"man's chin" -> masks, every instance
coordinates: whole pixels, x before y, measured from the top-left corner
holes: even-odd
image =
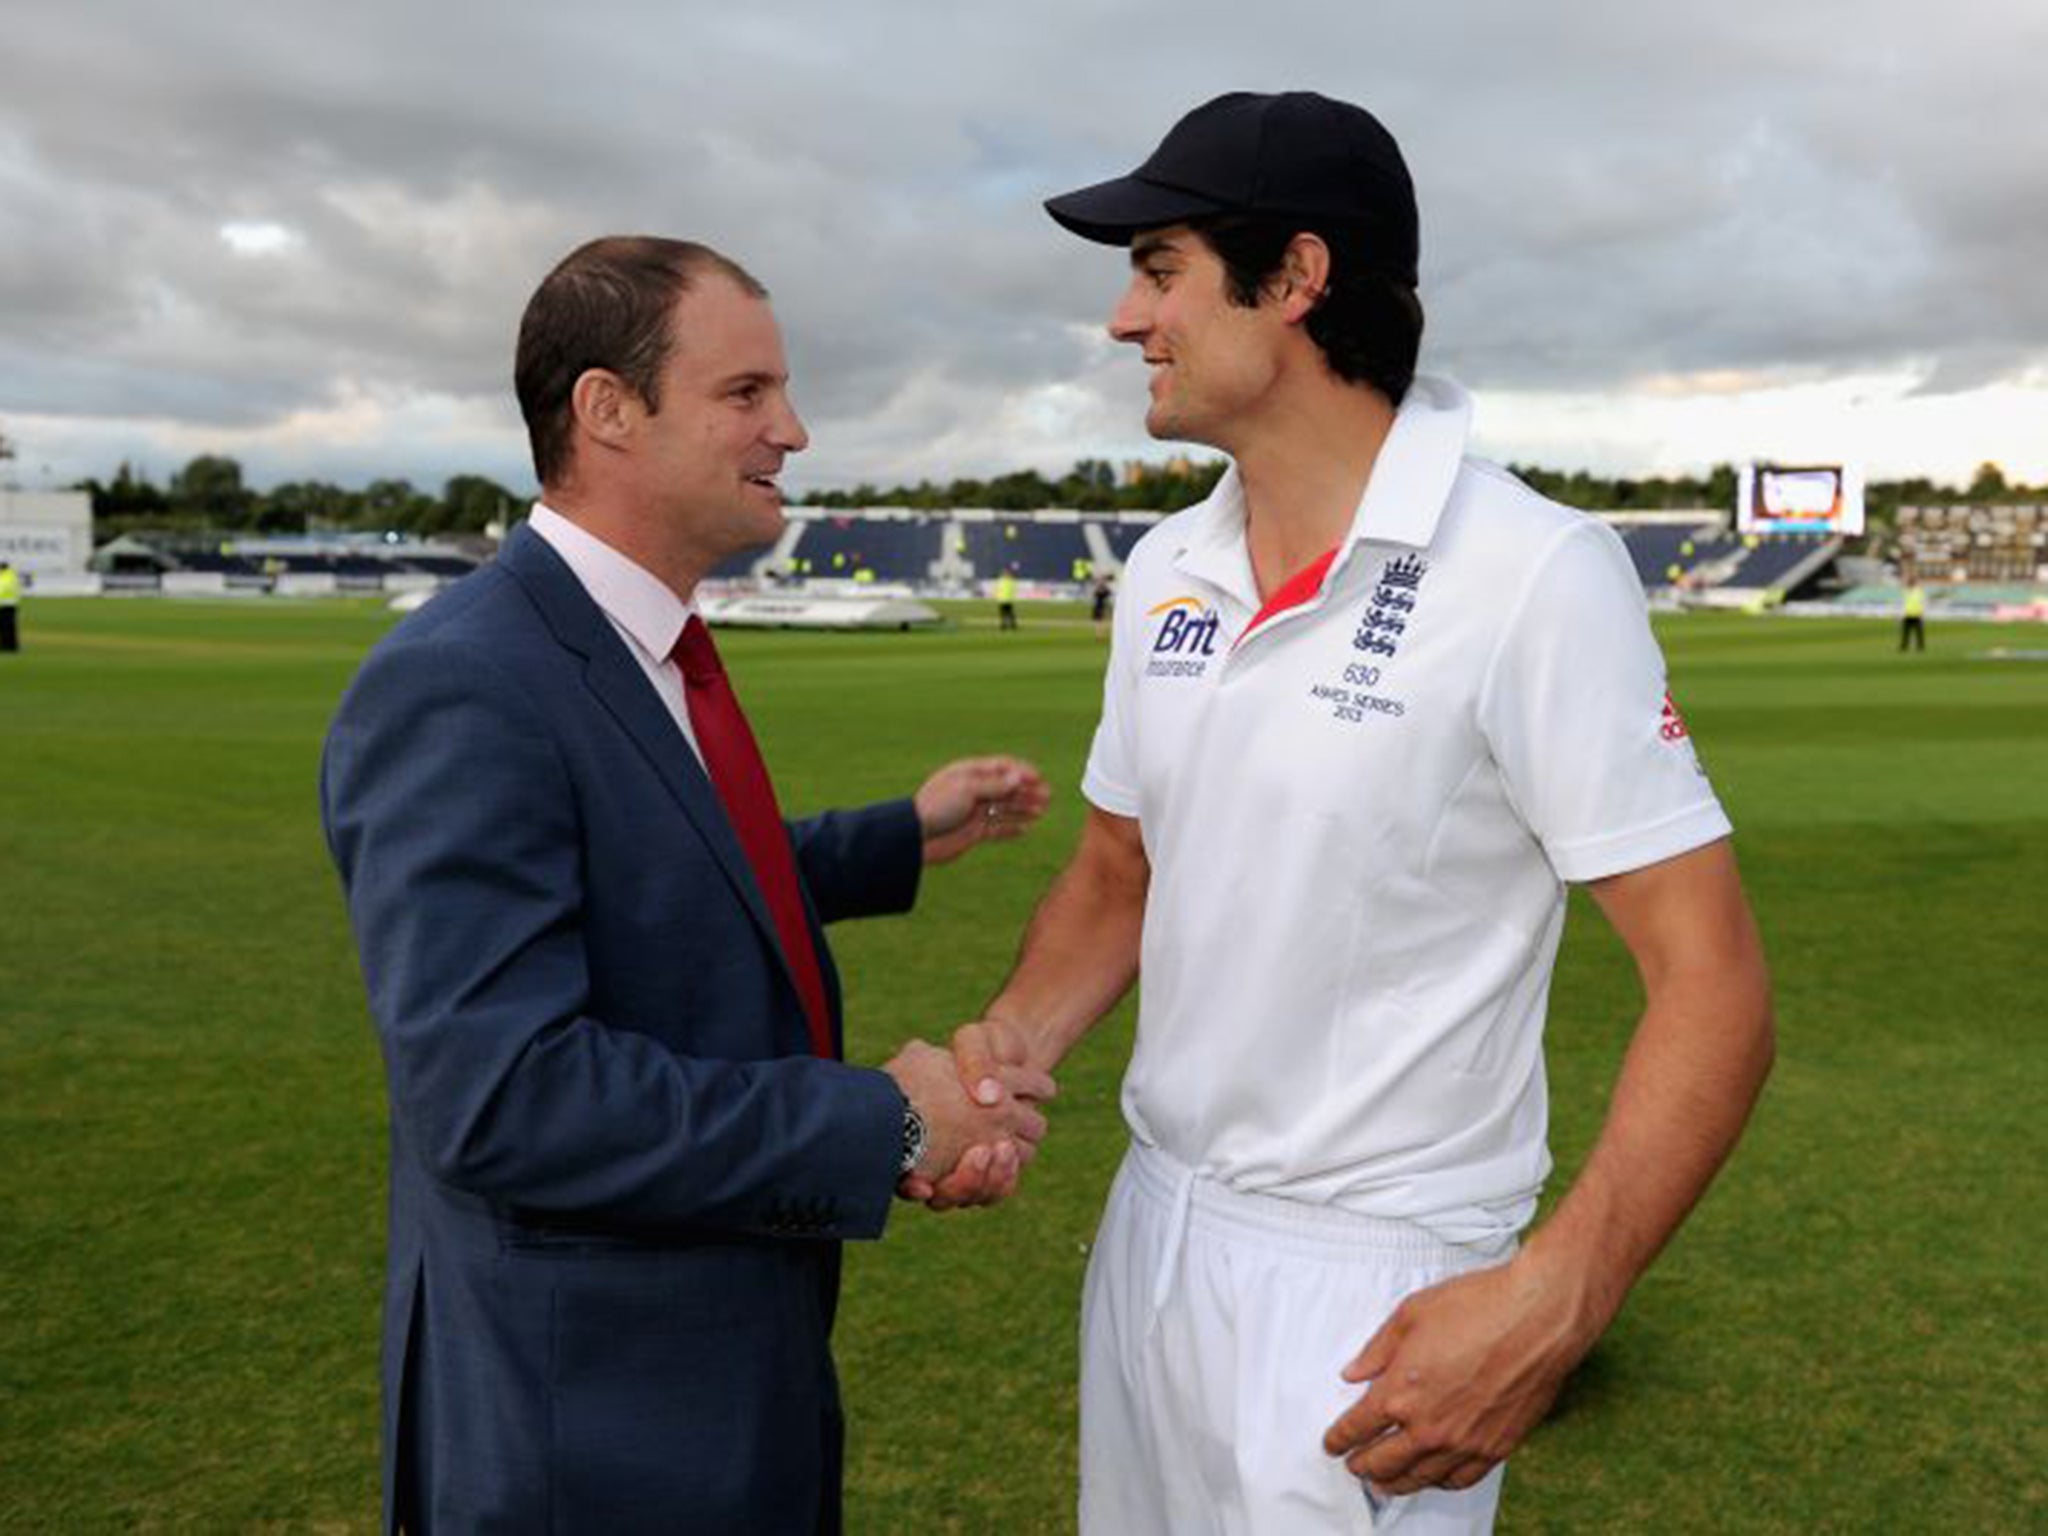
[[[784,506],[779,497],[772,498],[764,491],[751,487],[744,504],[733,509],[735,515],[731,515],[722,523],[720,540],[726,547],[721,557],[764,551],[775,543],[787,526],[788,520]]]
[[[1170,412],[1156,408],[1146,415],[1146,428],[1149,436],[1163,442],[1182,442],[1206,445],[1206,440],[1183,419]]]

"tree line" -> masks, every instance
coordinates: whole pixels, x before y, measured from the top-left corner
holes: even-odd
[[[1594,512],[1706,509],[1733,511],[1737,492],[1737,469],[1731,464],[1717,464],[1703,476],[1637,477],[1602,477],[1581,471],[1558,472],[1531,465],[1510,464],[1509,470],[1538,492],[1563,504]],[[1925,476],[1867,482],[1865,489],[1866,519],[1872,526],[1895,527],[1897,508],[1902,505],[2048,503],[2048,485],[2034,486],[2008,481],[1999,464],[1981,463],[1967,486],[1946,485]]]
[[[1011,512],[1057,508],[1102,512],[1141,510],[1174,511],[1206,498],[1224,471],[1223,462],[1196,463],[1183,459],[1138,467],[1134,473],[1122,475],[1107,461],[1086,458],[1057,480],[1029,468],[988,479],[958,478],[942,483],[926,479],[885,489],[864,483],[847,490],[816,491],[802,498],[802,505],[830,508],[899,507],[932,511],[967,507]]]
[[[512,521],[531,499],[483,475],[455,475],[433,494],[402,478],[380,478],[357,490],[318,480],[290,481],[262,491],[246,485],[239,462],[217,454],[191,459],[161,487],[124,462],[109,482],[90,477],[72,487],[90,493],[97,530],[103,538],[138,528],[294,533],[336,530],[392,531],[419,536],[480,532],[490,523]],[[849,489],[812,492],[800,504],[823,508],[901,507],[932,511],[969,507],[1022,512],[1056,507],[1098,512],[1179,510],[1207,496],[1223,472],[1223,463],[1177,459],[1120,472],[1106,460],[1083,459],[1057,479],[1028,468],[987,479],[926,480],[886,488],[864,483]],[[1736,467],[1717,464],[1704,475],[1610,476],[1511,463],[1510,471],[1540,493],[1568,505],[1595,512],[1734,508]],[[2048,487],[2009,482],[1998,464],[1984,463],[1966,487],[1948,486],[1923,476],[1867,484],[1865,508],[1874,527],[1892,527],[1898,505],[1955,503],[2048,503]]]
[[[806,505],[834,508],[893,506],[932,510],[967,507],[1020,511],[1057,507],[1088,511],[1177,510],[1207,497],[1224,471],[1222,462],[1195,464],[1180,458],[1161,466],[1141,465],[1135,474],[1119,475],[1107,461],[1082,460],[1058,480],[1028,469],[988,480],[957,479],[941,484],[928,480],[883,489],[866,483],[845,491],[815,492],[803,499]],[[1543,496],[1592,513],[1708,509],[1732,514],[1736,504],[1738,471],[1733,464],[1717,464],[1702,475],[1611,476],[1510,463],[1509,471]],[[1946,485],[1924,476],[1871,482],[1865,485],[1866,518],[1874,530],[1893,528],[1900,505],[2048,503],[2048,487],[2009,482],[1998,464],[1982,463],[1967,486]]]
[[[466,474],[448,478],[437,495],[420,489],[404,478],[381,478],[354,490],[320,480],[290,481],[262,491],[248,486],[236,459],[203,454],[189,461],[162,487],[124,461],[111,481],[88,478],[72,487],[90,493],[97,534],[104,537],[139,529],[297,533],[339,530],[397,532],[419,536],[479,532],[494,521],[508,522],[522,512],[530,500],[485,476]]]

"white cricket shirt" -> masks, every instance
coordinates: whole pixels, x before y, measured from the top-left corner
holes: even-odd
[[[1095,806],[1139,821],[1152,875],[1143,929],[1140,1022],[1122,1101],[1133,1136],[1228,1186],[1419,1223],[1453,1242],[1498,1242],[1528,1223],[1549,1164],[1541,1032],[1569,882],[1644,867],[1728,835],[1729,827],[1670,700],[1641,589],[1618,538],[1595,519],[1546,501],[1497,468],[1464,457],[1471,403],[1454,384],[1418,378],[1399,411],[1346,540],[1307,599],[1263,618],[1244,540],[1244,503],[1234,467],[1207,501],[1163,522],[1135,547],[1124,573],[1102,711],[1082,787]]]

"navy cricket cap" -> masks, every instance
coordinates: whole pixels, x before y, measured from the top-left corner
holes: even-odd
[[[1049,199],[1043,205],[1055,220],[1078,236],[1105,244],[1126,245],[1143,230],[1223,215],[1281,216],[1349,225],[1364,233],[1376,267],[1412,287],[1417,281],[1419,234],[1413,183],[1395,139],[1375,117],[1359,107],[1311,92],[1268,94],[1235,92],[1217,97],[1183,116],[1146,161],[1130,174]]]

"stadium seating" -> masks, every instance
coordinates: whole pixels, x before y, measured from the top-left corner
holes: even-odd
[[[356,534],[271,536],[221,530],[210,533],[145,531],[121,536],[94,552],[92,570],[131,581],[147,570],[175,577],[180,590],[207,590],[210,578],[221,578],[212,589],[269,590],[288,584],[293,591],[415,589],[448,583],[478,568],[480,554],[453,545],[393,541],[386,536]]]
[[[1139,523],[1121,521],[1097,524],[1115,560],[1120,564],[1128,560],[1131,551],[1140,539],[1156,525],[1156,520]]]
[[[1897,516],[1898,542],[1895,555],[1901,566],[1927,581],[2033,581],[2048,562],[2048,513],[2034,505],[1947,505],[1943,506],[1900,506]]]
[[[1801,565],[1814,558],[1817,546],[1812,534],[1761,538],[1755,546],[1745,550],[1738,565],[1725,584],[1743,588],[1766,589],[1779,585]]]
[[[982,521],[961,521],[958,525],[965,556],[978,576],[989,578],[1007,569],[1026,582],[1070,583],[1084,578],[1077,571],[1092,566],[1092,555],[1080,522],[1041,523],[1019,517]]]
[[[716,581],[739,581],[750,577],[766,553],[761,549],[754,549],[727,557],[716,564],[709,573],[709,579]]]
[[[475,569],[476,563],[461,556],[410,554],[396,562],[398,569],[448,578],[458,578]]]
[[[261,575],[260,563],[238,554],[229,554],[208,550],[179,551],[174,557],[180,570],[192,572],[247,576]]]
[[[1689,525],[1656,523],[1618,526],[1640,581],[1647,587],[1670,585],[1673,566],[1683,573],[1728,557],[1737,546],[1714,524]]]
[[[874,580],[913,583],[929,580],[941,552],[943,523],[937,519],[871,518],[832,516],[799,522],[801,533],[786,560],[812,578],[854,578],[862,570],[872,571]],[[756,554],[738,574],[745,574]]]

